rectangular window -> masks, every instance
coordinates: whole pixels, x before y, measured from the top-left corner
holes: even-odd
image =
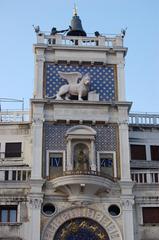
[[[49,175],[52,179],[53,176],[57,174],[62,173],[63,169],[63,153],[59,152],[50,152],[49,155]]]
[[[146,146],[144,145],[137,145],[131,144],[130,146],[131,156],[131,160],[146,160]]]
[[[151,152],[151,160],[158,161],[159,161],[159,146],[153,145],[150,146]]]
[[[60,156],[54,156],[50,157],[50,167],[62,167],[62,157]]]
[[[11,205],[4,205],[6,206],[2,205],[4,206],[0,206],[0,222],[3,223],[13,223],[17,222],[17,206]]]
[[[143,214],[143,223],[146,224],[154,224],[159,223],[159,207],[144,207],[142,208]]]
[[[113,153],[101,153],[99,154],[100,162],[100,168],[101,172],[107,174],[111,176],[114,176],[113,169]]]
[[[22,146],[21,142],[18,142],[14,143],[6,143],[5,148],[5,157],[8,158],[17,157],[21,157],[21,144]]]

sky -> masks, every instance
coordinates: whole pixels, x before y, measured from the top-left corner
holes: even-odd
[[[125,47],[128,47],[128,52],[126,58],[125,72],[126,86],[126,99],[133,102],[131,111],[136,112],[146,112],[159,113],[158,99],[159,85],[159,76],[158,78],[159,63],[159,0],[81,0],[20,0],[0,0],[0,91],[0,98],[9,98],[20,99],[24,98],[25,108],[29,108],[29,100],[33,95],[34,71],[34,63],[33,44],[36,43],[36,37],[32,25],[39,25],[42,31],[50,31],[54,25],[58,29],[65,29],[70,25],[74,4],[76,2],[78,9],[78,15],[80,16],[84,30],[88,33],[93,33],[97,31],[104,34],[116,34],[120,33],[121,29],[127,27],[127,31],[124,42]],[[9,103],[8,105],[2,103],[2,108],[17,108],[22,107],[20,103],[13,104]]]

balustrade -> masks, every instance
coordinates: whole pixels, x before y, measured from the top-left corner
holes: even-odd
[[[61,34],[52,35],[48,35],[42,32],[38,34],[37,35],[37,43],[39,44],[58,45],[72,46],[91,47],[99,47],[97,46],[102,47],[110,48],[117,47],[123,47],[123,39],[121,35],[116,35],[104,36],[94,37],[96,36],[91,37],[87,36],[88,37],[76,36],[65,36]]]
[[[129,124],[136,125],[159,125],[159,114],[155,114],[143,113],[130,113],[129,116]]]
[[[31,173],[31,168],[29,167],[19,167],[15,166],[17,167],[0,167],[0,181],[28,181],[30,179]]]
[[[19,111],[21,110],[17,111],[16,110],[14,111],[15,110],[9,111],[11,110],[8,110],[0,112],[0,122],[25,122],[29,121],[29,111]]]
[[[157,171],[153,170],[154,171],[150,170],[131,170],[131,176],[132,180],[136,182],[136,183],[145,184],[158,184],[159,182],[159,171],[155,170]]]

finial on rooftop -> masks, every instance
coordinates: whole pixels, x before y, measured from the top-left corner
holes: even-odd
[[[75,16],[79,15],[77,13],[77,6],[75,2],[74,4],[73,15]]]

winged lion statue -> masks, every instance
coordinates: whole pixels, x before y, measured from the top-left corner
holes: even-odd
[[[62,72],[58,71],[58,73],[62,79],[68,80],[66,81],[69,83],[62,86],[61,86],[57,94],[56,95],[56,100],[64,100],[62,99],[69,100],[70,98],[70,96],[78,96],[78,100],[83,100],[82,97],[87,96],[89,89],[90,80],[90,76],[89,73],[86,73],[86,74],[82,76],[83,75],[79,72]],[[80,79],[81,79],[79,82],[77,81]]]

